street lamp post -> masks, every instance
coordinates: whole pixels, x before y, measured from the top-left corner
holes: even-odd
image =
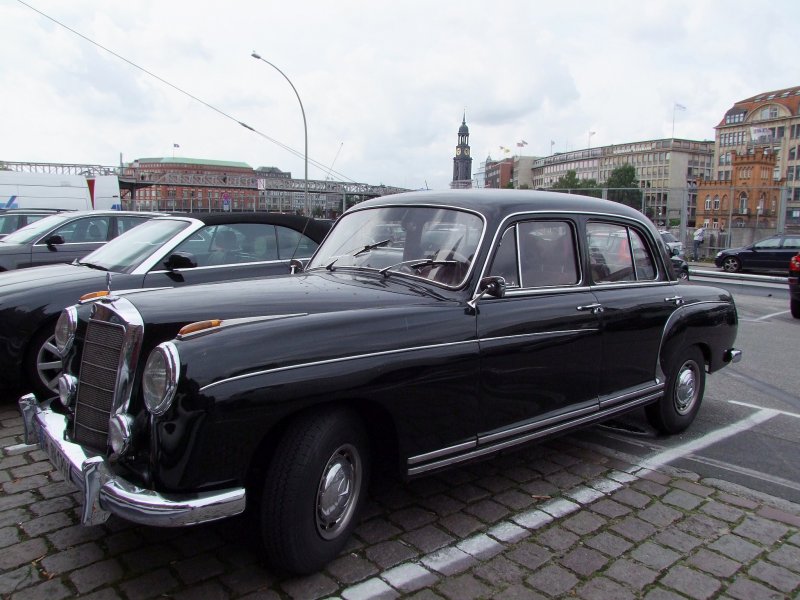
[[[304,157],[305,166],[304,181],[304,208],[307,216],[312,216],[309,204],[308,183],[308,140],[307,123],[303,104],[298,92],[294,85],[286,74],[274,64],[261,57],[257,52],[253,51],[251,54],[252,57],[269,65],[279,72],[286,80],[292,88],[299,102],[303,119],[305,140]]]

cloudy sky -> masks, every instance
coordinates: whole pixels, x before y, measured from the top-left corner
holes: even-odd
[[[604,0],[568,3],[509,0],[493,5],[481,0],[386,0],[202,1],[0,0],[0,110],[0,160],[113,165],[141,157],[176,156],[246,162],[252,166],[275,166],[303,178],[303,122],[296,96],[277,70],[249,56],[255,50],[289,76],[304,104],[308,129],[309,179],[330,178],[415,189],[448,187],[459,126],[465,110],[474,163],[505,156],[500,148],[526,141],[522,154],[540,156],[566,150],[672,136],[690,139],[714,139],[714,127],[734,102],[762,92],[800,85],[796,62],[800,4],[792,0],[764,2],[733,0]]]

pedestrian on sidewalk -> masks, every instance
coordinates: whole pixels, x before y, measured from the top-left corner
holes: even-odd
[[[693,258],[695,261],[699,260],[699,252],[700,246],[704,243],[705,233],[705,228],[702,224],[700,227],[695,230],[693,238]]]

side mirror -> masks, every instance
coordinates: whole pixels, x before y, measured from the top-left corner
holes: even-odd
[[[168,257],[164,262],[164,266],[169,270],[194,268],[197,267],[197,263],[193,254],[185,252],[175,252]]]
[[[303,272],[304,268],[303,262],[298,259],[291,259],[289,265],[291,275],[292,274]]]
[[[45,238],[44,242],[48,247],[52,247],[52,246],[64,244],[65,242],[64,238],[60,234],[55,234]]]
[[[500,298],[504,297],[506,290],[506,283],[504,278],[499,276],[491,276],[482,279],[479,284],[479,291],[486,293],[484,294],[496,298]]]
[[[478,300],[487,295],[494,298],[500,298],[504,297],[506,290],[506,282],[504,278],[499,276],[489,276],[480,280],[478,288],[475,295],[473,297],[467,304],[474,310],[476,308]]]

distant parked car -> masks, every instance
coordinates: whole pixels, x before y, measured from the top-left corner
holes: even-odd
[[[62,212],[47,216],[0,239],[0,272],[57,263],[69,263],[90,253],[119,235],[162,213],[107,211],[93,211]]]
[[[269,213],[201,213],[156,218],[111,241],[94,252],[70,264],[46,266],[0,273],[0,340],[5,340],[0,345],[0,389],[34,390],[43,397],[57,393],[57,380],[61,372],[61,362],[53,341],[55,323],[62,309],[77,302],[82,295],[100,290],[122,290],[128,288],[159,288],[290,273],[289,261],[293,258],[303,259],[311,256],[330,228],[330,224],[321,224],[307,218]]]
[[[793,317],[800,319],[800,252],[792,257],[789,263],[789,275],[788,279],[790,295],[790,309]]]
[[[674,255],[670,257],[671,259],[673,270],[677,278],[682,281],[689,281],[689,267],[687,262],[682,256]]]
[[[6,210],[0,210],[0,239],[17,230],[23,227],[50,215],[58,213],[59,209],[10,209]]]
[[[660,230],[659,233],[667,246],[672,256],[677,256],[683,254],[683,243],[676,238],[673,234],[668,231],[664,230]]]
[[[800,234],[778,234],[743,247],[719,251],[715,258],[715,265],[729,272],[752,271],[776,271],[785,272],[786,266],[791,259],[800,249]]]

